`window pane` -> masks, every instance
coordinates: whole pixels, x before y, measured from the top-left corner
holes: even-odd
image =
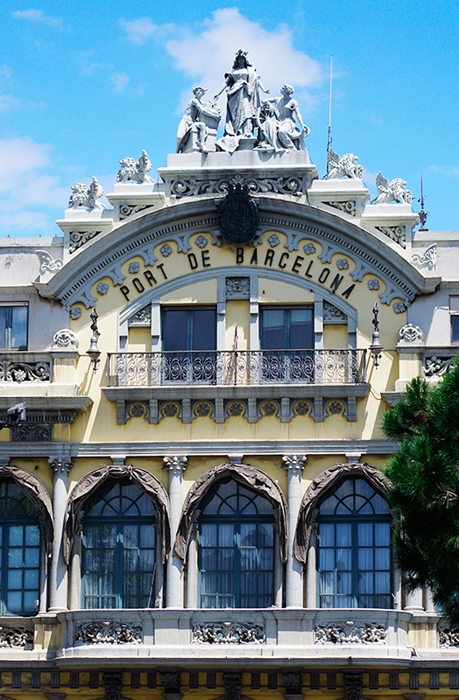
[[[12,307],[12,318],[11,341],[11,348],[27,348],[27,324],[28,308],[25,306]]]
[[[163,310],[163,347],[165,351],[185,350],[189,349],[187,340],[188,336],[188,321],[187,310],[171,309]]]
[[[7,307],[0,306],[0,348],[7,348],[7,335],[6,331],[7,325]]]
[[[262,325],[261,350],[277,349],[284,349],[285,344],[284,319],[285,312],[281,309],[262,309]]]
[[[214,351],[216,348],[216,316],[215,309],[196,309],[193,313],[193,322],[192,343],[191,350],[203,350]]]
[[[313,318],[312,309],[290,309],[290,330],[289,347],[292,349],[309,349],[313,347],[313,327],[312,322]]]
[[[451,315],[451,339],[453,343],[455,343],[459,342],[459,315]]]

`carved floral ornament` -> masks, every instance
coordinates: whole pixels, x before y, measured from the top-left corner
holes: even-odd
[[[422,330],[419,326],[408,323],[399,329],[398,333],[398,337],[400,342],[409,343],[424,343],[424,334]]]
[[[223,622],[212,622],[200,624],[193,626],[192,637],[192,642],[200,644],[259,644],[263,643],[265,639],[263,628],[259,625],[252,623],[236,622],[227,621]]]

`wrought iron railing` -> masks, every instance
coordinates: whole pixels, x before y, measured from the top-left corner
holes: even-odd
[[[271,384],[323,384],[361,383],[365,381],[365,362],[366,350],[352,349],[339,349],[337,350],[325,350],[215,351],[112,353],[108,354],[107,375],[107,385],[120,387],[139,386],[188,385],[194,384],[224,386]]]

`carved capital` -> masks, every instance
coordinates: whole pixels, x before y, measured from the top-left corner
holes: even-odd
[[[223,680],[225,692],[225,700],[240,700],[241,696],[242,686],[242,673],[238,672],[227,672],[223,674]]]
[[[51,457],[48,459],[52,472],[55,474],[68,474],[72,467],[72,462],[70,457],[58,456],[60,457]]]
[[[286,469],[288,472],[300,474],[302,473],[307,461],[307,456],[303,455],[286,455],[282,457],[282,468]]]
[[[344,684],[346,700],[361,700],[362,689],[363,683],[362,673],[344,673]]]
[[[122,680],[122,676],[121,672],[107,672],[103,674],[103,678],[105,689],[105,694],[106,700],[121,700]]]
[[[286,689],[287,694],[294,695],[301,694],[302,680],[302,673],[298,671],[289,671],[283,673],[283,682]]]
[[[184,472],[187,466],[187,462],[188,460],[186,456],[166,456],[163,460],[163,468],[167,469],[170,475],[175,476],[183,475]]]

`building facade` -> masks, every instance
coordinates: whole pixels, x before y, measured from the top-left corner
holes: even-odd
[[[459,632],[443,623],[427,590],[405,593],[392,548],[392,521],[380,469],[396,448],[381,432],[381,417],[415,375],[439,381],[448,368],[459,341],[459,233],[420,230],[404,181],[378,179],[379,198],[372,204],[355,157],[331,154],[328,175],[320,180],[303,142],[307,132],[289,86],[255,114],[233,88],[244,70],[255,87],[259,77],[238,57],[228,82],[227,122],[223,138],[216,139],[220,112],[196,89],[179,128],[176,153],[170,155],[157,184],[150,177],[148,155],[123,161],[106,210],[100,206],[100,185],[75,186],[65,217],[57,222],[63,234],[49,239],[0,239],[0,413],[25,402],[26,414],[0,431],[1,555],[0,669],[2,698],[95,699],[266,698],[324,697],[328,699],[457,697]]]

